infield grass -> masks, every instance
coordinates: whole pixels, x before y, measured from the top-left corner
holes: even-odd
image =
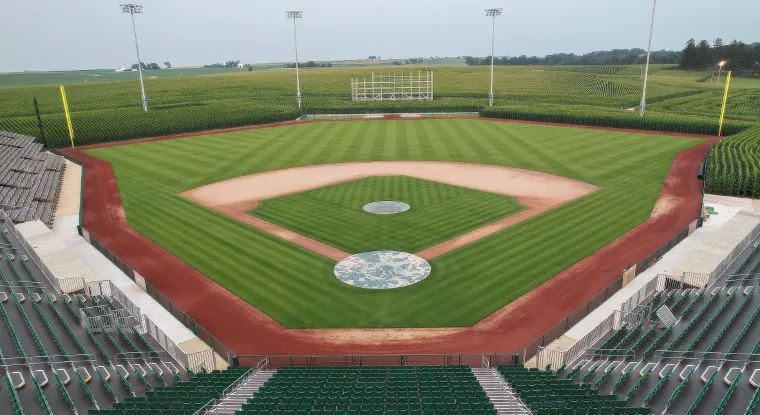
[[[250,214],[310,237],[347,252],[354,253],[378,250],[394,250],[413,253],[516,213],[523,209],[514,198],[463,187],[405,176],[371,177],[262,201]],[[384,200],[404,201],[410,205],[410,211],[391,215],[379,215],[366,212],[362,209],[366,203]]]
[[[326,122],[287,126],[98,149],[87,152],[112,163],[128,219],[132,227],[284,325],[293,328],[346,327],[431,327],[472,325],[627,232],[648,218],[676,153],[703,142],[698,139],[476,120],[445,120]],[[598,191],[432,260],[432,274],[422,282],[405,288],[384,291],[359,289],[342,283],[333,276],[331,260],[182,198],[178,193],[206,184],[257,172],[308,165],[373,160],[437,160],[492,164],[545,172],[578,179],[601,187]]]

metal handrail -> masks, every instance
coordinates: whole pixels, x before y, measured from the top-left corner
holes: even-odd
[[[194,411],[193,415],[200,415],[206,413],[206,408],[212,409],[220,402],[222,401],[239,386],[242,382],[250,377],[252,371],[254,377],[257,372],[251,368],[242,375],[226,388],[223,390],[222,395],[218,398],[213,398],[195,412]]]

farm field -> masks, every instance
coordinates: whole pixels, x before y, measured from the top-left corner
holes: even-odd
[[[117,72],[113,69],[94,69],[90,70],[58,71],[21,72],[13,73],[0,73],[0,86],[17,86],[50,85],[122,81],[134,81],[139,79],[138,72]],[[154,79],[174,77],[184,77],[233,74],[244,72],[248,72],[248,68],[213,68],[191,67],[173,67],[168,69],[145,71],[144,75],[146,79]],[[351,60],[329,61],[335,67],[364,67],[383,70],[408,70],[408,65],[397,66],[393,65],[393,59],[380,61],[370,60]],[[439,58],[426,61],[429,66],[464,66],[464,59],[450,58]],[[250,64],[254,71],[262,70],[283,69],[288,62],[271,62]],[[326,63],[320,60],[316,63]]]
[[[145,85],[151,108],[147,113],[142,110],[139,97],[139,86],[135,80],[71,84],[66,87],[77,143],[84,144],[291,120],[302,115],[295,104],[295,72],[291,69],[275,69],[217,75],[148,78]],[[640,102],[642,80],[639,66],[559,67],[496,67],[495,78],[496,110],[505,110],[524,120],[543,120],[544,114],[566,114],[552,121],[558,122],[709,134],[716,134],[722,88],[704,80],[709,74],[668,69],[667,65],[652,68],[648,90],[649,112],[642,121],[632,109]],[[423,111],[477,111],[487,106],[488,66],[435,66],[435,100],[431,102],[394,101],[353,103],[350,99],[350,78],[369,77],[373,71],[424,70],[424,66],[388,68],[319,68],[303,70],[301,78],[305,112],[310,113],[418,112]],[[55,145],[62,146],[69,142],[58,85],[0,87],[0,129],[39,136],[32,98],[38,99],[47,136]],[[732,133],[744,129],[748,123],[760,120],[757,110],[760,97],[760,83],[737,78],[727,110],[727,132]]]
[[[112,163],[129,225],[288,328],[363,327],[447,327],[472,325],[648,219],[675,154],[705,141],[699,139],[490,121],[453,119],[449,120],[326,122],[302,124],[88,150],[89,154]],[[309,165],[374,160],[431,160],[480,163],[540,171],[587,182],[601,188],[593,193],[466,246],[430,260],[433,272],[422,282],[405,288],[385,291],[364,290],[341,283],[331,273],[336,262],[182,198],[178,193],[211,183],[253,173]],[[499,206],[498,199],[483,204]]]

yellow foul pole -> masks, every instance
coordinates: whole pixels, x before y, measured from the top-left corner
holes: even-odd
[[[719,124],[719,132],[718,136],[721,136],[723,127],[725,113],[729,88],[731,77],[731,71],[729,71],[726,78],[726,84],[723,99],[720,119]]]
[[[69,109],[68,105],[65,91],[64,86],[61,85],[60,88],[61,95],[65,113],[66,120],[67,124],[72,148],[74,147],[74,134],[73,127],[71,122]]]

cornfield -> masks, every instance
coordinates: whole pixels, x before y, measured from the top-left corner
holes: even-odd
[[[648,88],[648,113],[640,118],[637,109],[642,90],[641,67],[637,66],[618,66],[497,67],[495,74],[495,107],[487,107],[488,67],[435,67],[435,101],[352,102],[350,98],[350,78],[370,77],[372,72],[407,71],[411,68],[336,68],[303,70],[301,80],[304,110],[310,114],[334,114],[388,112],[480,112],[482,116],[533,121],[712,135],[717,135],[723,87],[697,79],[704,75],[654,66]],[[178,77],[152,77],[145,80],[150,104],[149,112],[142,111],[138,84],[135,80],[71,84],[66,86],[77,145],[293,120],[302,115],[295,102],[295,72],[285,69],[234,73],[222,75]],[[760,126],[746,130],[760,121],[760,84],[750,79],[736,79],[729,96],[724,135],[736,135],[717,144],[710,152],[707,176],[707,190],[715,193],[760,197],[758,170],[760,163]],[[37,98],[48,142],[55,146],[68,146],[68,135],[58,88],[55,84],[36,86],[0,87],[0,129],[38,136],[39,132],[31,98]]]
[[[760,124],[752,128],[723,140],[712,146],[708,155],[706,192],[711,193],[756,198],[760,198]]]

